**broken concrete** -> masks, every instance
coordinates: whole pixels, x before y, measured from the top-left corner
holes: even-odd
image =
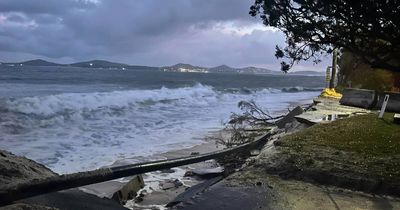
[[[191,199],[203,192],[211,186],[218,182],[224,178],[221,176],[219,176],[205,181],[201,183],[196,185],[189,188],[184,192],[180,194],[173,200],[166,205],[166,207],[172,207],[177,205],[178,204],[182,203],[186,203],[190,202]]]
[[[183,183],[177,179],[173,180],[170,180],[160,183],[160,188],[163,190],[167,190],[175,188],[177,188],[183,185]]]
[[[254,149],[250,151],[250,156],[258,156],[260,154],[260,150],[258,149]]]
[[[285,116],[281,119],[276,122],[276,124],[278,127],[279,128],[284,128],[286,124],[292,122],[295,116],[302,114],[304,112],[302,108],[299,106],[298,106],[291,111]]]
[[[356,107],[341,105],[338,100],[320,97],[313,100],[315,104],[312,109],[299,115],[295,116],[295,119],[300,122],[308,125],[312,125],[318,123],[328,123],[336,119],[347,117],[358,114],[362,114],[372,112],[366,109]]]
[[[122,204],[126,203],[126,201],[134,198],[139,190],[144,187],[144,183],[143,179],[141,175],[125,178],[129,181],[122,181],[124,182],[114,180],[95,184],[85,186],[80,188],[83,191],[88,193],[93,194],[101,198],[109,198],[114,200]]]
[[[186,177],[190,177],[195,176],[201,179],[209,179],[218,176],[222,176],[225,170],[224,171],[224,167],[222,167],[218,166],[220,167],[210,168],[198,168],[190,170],[187,171],[184,176]]]

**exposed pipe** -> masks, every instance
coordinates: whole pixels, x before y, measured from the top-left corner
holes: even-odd
[[[214,152],[193,156],[172,159],[147,162],[107,168],[103,168],[95,170],[57,176],[39,180],[33,180],[27,183],[23,183],[6,189],[0,189],[0,206],[8,205],[15,201],[43,194],[87,185],[111,180],[119,178],[141,174],[148,172],[166,169],[179,166],[190,164],[221,157],[241,151],[257,147],[263,144],[276,132],[271,131],[270,132],[256,140],[236,147]]]

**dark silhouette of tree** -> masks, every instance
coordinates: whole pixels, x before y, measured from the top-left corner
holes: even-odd
[[[302,60],[311,60],[317,63],[321,61],[321,56],[327,53],[331,53],[334,48],[339,48],[347,50],[357,56],[373,68],[380,68],[400,72],[400,0],[364,0],[360,1],[346,0],[255,0],[255,2],[250,8],[250,15],[260,17],[265,25],[280,29],[286,36],[286,46],[282,48],[277,45],[275,57],[283,59],[281,63],[282,70],[286,72],[296,63]]]

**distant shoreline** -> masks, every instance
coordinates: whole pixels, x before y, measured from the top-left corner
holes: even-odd
[[[140,65],[132,65],[121,63],[112,62],[104,60],[93,60],[75,63],[65,64],[55,63],[40,59],[37,59],[20,62],[0,62],[0,66],[13,67],[23,67],[27,66],[34,67],[73,67],[86,68],[97,69],[120,70],[141,70],[156,71],[171,72],[194,73],[220,73],[243,74],[251,74],[274,75],[285,75],[285,73],[276,70],[272,70],[264,68],[254,67],[252,66],[239,68],[235,67],[231,67],[226,65],[222,65],[214,67],[204,67],[194,66],[190,64],[186,64],[180,63],[170,66],[165,66],[159,67]],[[323,72],[311,71],[297,71],[287,73],[287,75],[317,76],[323,76],[326,74]]]

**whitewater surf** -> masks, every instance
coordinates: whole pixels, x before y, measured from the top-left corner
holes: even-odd
[[[111,164],[117,160],[134,157],[143,158],[159,153],[186,148],[202,143],[202,139],[208,132],[220,129],[227,120],[232,112],[238,112],[237,103],[242,100],[253,100],[273,113],[285,112],[291,103],[312,98],[320,93],[311,88],[318,89],[318,85],[306,85],[307,77],[296,77],[304,80],[304,87],[295,92],[282,91],[283,87],[269,87],[261,83],[255,87],[240,87],[229,84],[212,85],[215,80],[225,80],[226,75],[215,75],[205,79],[203,75],[190,75],[182,73],[175,73],[175,79],[171,79],[171,75],[163,72],[123,72],[133,78],[129,84],[116,79],[111,82],[107,81],[119,74],[103,71],[99,73],[104,76],[94,81],[89,78],[97,72],[79,69],[83,73],[71,86],[65,78],[53,79],[50,85],[36,84],[36,72],[31,69],[25,69],[25,78],[16,82],[15,77],[16,72],[3,71],[3,75],[9,74],[11,78],[3,77],[0,86],[0,124],[0,148],[25,156],[41,163],[59,173],[69,173],[94,169]],[[159,80],[165,79],[163,86],[157,88],[158,82],[150,79],[152,73]],[[245,82],[249,76],[243,78],[233,77],[232,81]],[[18,88],[7,92],[6,88],[13,84]],[[60,72],[50,72],[47,77],[54,77]],[[64,71],[70,74],[76,73],[76,69]],[[260,76],[253,76],[257,82]],[[264,76],[266,81],[272,78]],[[140,81],[147,78],[147,82]],[[174,83],[169,85],[164,83]]]

